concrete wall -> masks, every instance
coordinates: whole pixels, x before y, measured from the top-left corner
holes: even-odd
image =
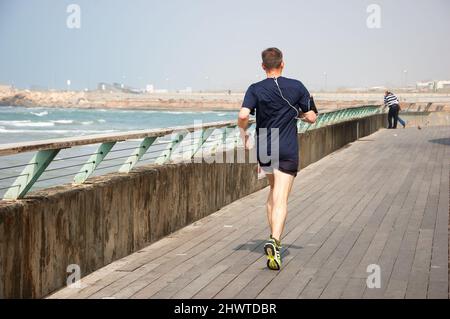
[[[181,163],[161,166],[151,166],[141,167],[128,174],[111,174],[91,179],[89,183],[77,186],[65,185],[30,194],[27,199],[11,202],[0,201],[0,298],[41,298],[65,285],[67,276],[66,267],[71,264],[79,264],[83,276],[113,261],[123,257],[191,223],[216,211],[226,205],[266,186],[266,180],[257,180],[256,164]],[[385,124],[385,115],[375,115],[368,118],[347,122],[311,131],[299,136],[301,147],[301,166],[304,167],[356,139],[358,133],[360,137],[372,133]]]
[[[319,160],[325,156],[331,153],[349,143],[361,137],[369,135],[375,132],[380,128],[387,126],[387,114],[379,114],[368,117],[362,119],[344,122],[333,125],[311,130],[299,135],[300,151],[300,167],[303,168]]]

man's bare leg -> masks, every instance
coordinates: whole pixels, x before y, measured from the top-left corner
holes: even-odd
[[[267,215],[269,227],[270,231],[272,231],[272,217],[273,201],[273,197],[274,179],[274,175],[272,174],[266,174],[266,176],[268,180],[270,185],[270,189],[266,204],[267,211]]]
[[[294,176],[280,171],[278,170],[274,170],[274,185],[272,193],[272,213],[270,225],[271,225],[272,235],[276,240],[280,241],[282,233],[283,232],[287,215],[287,202],[289,194],[291,190],[294,179]]]

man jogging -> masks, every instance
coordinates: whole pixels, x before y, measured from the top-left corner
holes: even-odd
[[[298,118],[310,123],[314,123],[316,119],[316,114],[310,110],[310,94],[303,84],[297,80],[286,78],[281,76],[284,66],[282,51],[276,48],[268,48],[262,52],[262,68],[266,72],[267,78],[250,86],[245,95],[238,119],[238,124],[245,147],[249,149],[249,139],[246,131],[250,114],[256,113],[257,154],[259,164],[266,174],[270,185],[270,190],[266,205],[268,222],[271,233],[268,242],[264,245],[264,250],[267,256],[267,267],[278,271],[281,267],[281,238],[287,215],[287,201],[294,179],[298,172],[299,160],[299,152],[297,132],[297,122]],[[269,157],[268,162],[260,152],[266,152]]]
[[[388,129],[396,129],[397,127],[398,117],[400,108],[398,99],[392,92],[388,91],[385,92],[384,102],[385,106],[389,108],[388,117]]]

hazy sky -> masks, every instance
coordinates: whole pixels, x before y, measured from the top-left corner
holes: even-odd
[[[325,85],[324,71],[327,73],[328,88],[347,86],[357,87],[379,85],[398,86],[404,82],[403,70],[407,69],[407,80],[409,84],[428,79],[450,79],[450,0],[311,0],[307,1],[293,0],[163,0],[0,0],[0,83],[12,83],[19,87],[39,86],[65,88],[67,79],[71,79],[73,89],[94,88],[98,82],[124,82],[139,88],[150,82],[157,87],[183,88],[190,86],[194,89],[243,89],[263,76],[260,66],[260,51],[266,47],[277,46],[284,52],[286,65],[285,76],[300,78],[310,89],[322,89]],[[68,4],[78,4],[81,9],[81,29],[69,29],[65,23],[69,15],[66,11]],[[369,15],[366,10],[370,4],[378,4],[381,9],[381,28],[368,28],[366,22]]]

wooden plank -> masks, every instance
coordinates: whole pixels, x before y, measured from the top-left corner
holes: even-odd
[[[82,290],[91,286],[103,278],[114,272],[126,262],[122,260],[119,260],[106,266],[82,278],[81,279],[81,288],[63,288],[45,298],[52,299],[60,299],[69,298],[74,295],[78,293]]]
[[[411,209],[409,209],[404,207],[398,211],[398,218],[389,234],[381,254],[378,258],[378,260],[372,260],[369,262],[379,265],[381,270],[381,288],[375,289],[366,289],[364,297],[367,298],[379,298],[383,296],[383,294],[387,287],[391,272],[398,255],[411,215]],[[360,265],[367,268],[368,263]],[[364,270],[360,269],[361,273]]]
[[[364,297],[366,298],[370,297],[379,298],[384,290],[389,278],[391,268],[380,261],[380,259],[383,253],[390,251],[392,256],[396,256],[400,247],[400,243],[411,215],[411,210],[404,206],[405,202],[408,202],[408,198],[411,198],[411,194],[408,187],[412,184],[417,172],[410,169],[400,189],[401,191],[397,193],[396,200],[399,203],[391,205],[391,214],[395,211],[396,220],[392,223],[385,223],[380,227],[374,240],[360,264],[355,275],[356,276],[367,277],[366,269],[369,264],[379,264],[382,271],[381,274],[381,283],[382,287],[378,289],[368,289],[367,287]],[[420,181],[420,177],[416,180]],[[412,196],[416,196],[415,192]]]
[[[255,259],[256,259],[260,258],[261,254],[259,253],[257,254],[255,254],[248,259],[244,259],[244,260],[240,258],[239,261],[239,267],[243,269],[246,268],[249,262],[254,262],[254,265],[257,265],[255,261]],[[286,238],[287,239],[291,234],[289,231],[289,227],[287,227],[286,233],[288,234]],[[240,271],[235,269],[231,271],[235,273],[240,273]],[[260,249],[262,249],[263,240],[259,245]],[[259,264],[263,264],[266,262],[260,261],[258,261]],[[293,221],[292,221],[288,223],[288,225],[292,225],[293,223]],[[229,261],[231,257],[227,257],[227,261]],[[305,213],[306,213],[306,211],[302,212]],[[303,203],[303,202],[304,201],[300,202]],[[212,283],[213,285],[215,284],[213,283]]]
[[[314,213],[319,217],[310,225],[307,235],[313,235],[325,225],[327,221],[331,219],[339,210],[334,210],[332,209],[340,206],[333,204],[333,200],[327,201],[328,206],[322,205],[320,210],[315,209]],[[264,283],[273,279],[274,275],[268,275],[262,271],[260,271],[248,286],[244,288],[242,292],[237,296],[246,298],[255,297],[258,293],[258,288],[255,288],[255,283],[257,287]],[[290,261],[301,251],[299,250],[293,254],[289,254],[286,258],[283,259],[283,270],[282,274],[286,275],[289,271]],[[297,236],[296,245],[303,245],[303,243],[297,239],[301,238],[304,239],[304,236],[300,236],[304,231],[298,231],[302,228],[297,227],[297,232],[289,232],[286,238],[292,235]],[[274,282],[278,283],[278,287],[282,287],[287,279],[281,280],[278,278]],[[275,294],[273,287],[268,287],[265,292],[270,291],[270,294]],[[319,249],[320,245],[309,243],[310,247],[317,247],[314,249]],[[263,292],[258,298],[267,298]],[[302,226],[306,225],[303,221]]]
[[[252,266],[256,266],[258,264],[263,264],[265,263],[261,260],[261,254],[259,253],[260,254],[255,254],[243,260],[239,260],[239,264],[234,267],[229,271],[239,275],[243,271],[241,270],[247,268],[249,264],[249,263],[253,262]],[[287,228],[287,234],[284,240],[288,238],[291,234]],[[263,240],[258,246],[262,249]],[[289,221],[289,225],[293,225],[293,221]],[[306,210],[301,213],[310,213]],[[261,271],[257,272],[256,270],[255,275],[261,272]],[[297,214],[296,220],[300,215],[302,214],[298,215]],[[224,297],[223,294],[218,297]],[[315,208],[312,212],[317,211]],[[308,214],[309,216],[313,216],[314,215]],[[255,263],[255,259],[257,260]]]
[[[330,281],[330,276],[334,274],[347,255],[357,239],[360,233],[358,230],[351,231],[347,230],[356,223],[357,224],[359,219],[363,218],[368,219],[368,216],[366,207],[379,191],[384,184],[384,174],[378,172],[378,177],[371,180],[375,183],[373,184],[365,182],[368,179],[360,178],[355,178],[356,180],[360,180],[360,184],[364,183],[372,192],[367,192],[363,188],[363,192],[366,192],[365,196],[359,196],[361,198],[353,208],[352,205],[348,205],[347,209],[351,208],[351,211],[345,219],[341,220],[341,224],[339,227],[345,235],[335,249],[332,254],[327,260],[326,264],[322,265],[322,269],[308,285],[310,290],[313,291],[322,298],[335,298],[340,296],[340,290],[335,286],[341,286],[341,290],[345,285],[347,279],[343,280],[343,277],[333,277],[334,283]],[[325,287],[327,290],[321,294],[320,294]],[[312,292],[310,292],[308,296],[312,296]]]
[[[420,232],[414,257],[414,259],[411,271],[409,275],[406,294],[406,298],[420,299],[424,299],[427,297],[429,273],[430,272],[431,254],[433,238],[433,230],[426,229],[422,229]]]
[[[440,175],[438,200],[437,209],[437,214],[434,233],[429,282],[427,297],[435,299],[439,298],[445,299],[449,298],[449,271],[448,267],[449,237],[448,231],[449,219],[449,186],[450,174],[449,169],[450,147],[443,148],[437,161],[441,169],[439,175]]]
[[[212,299],[224,286],[228,285],[230,281],[231,281],[235,278],[235,274],[224,274],[222,273],[209,283],[195,295],[194,294],[193,299]]]
[[[95,293],[89,296],[90,299],[108,298],[113,296],[131,283],[142,277],[150,272],[155,268],[159,266],[159,264],[146,264],[146,265],[130,273],[125,273],[120,279],[113,282],[111,284],[104,287]]]
[[[411,187],[410,192],[403,208],[411,211],[411,215],[400,245],[397,251],[392,252],[387,260],[388,264],[381,264],[383,270],[389,280],[380,292],[387,298],[404,298],[406,291],[408,278],[412,265],[419,233],[420,224],[423,218],[426,199],[428,195],[429,183],[423,183],[423,177],[430,173],[430,165],[423,165],[423,163],[428,163],[426,159],[431,152],[432,145],[428,145],[427,149],[422,147],[422,151],[418,157],[412,163],[414,171],[418,174]],[[423,143],[423,136],[418,136],[418,141]]]
[[[212,228],[211,232],[215,232],[215,238],[210,237],[198,244],[192,249],[188,250],[188,253],[184,254],[179,254],[175,261],[173,258],[161,264],[158,268],[154,269],[154,272],[160,272],[162,275],[153,282],[152,281],[152,285],[157,285],[161,290],[169,284],[166,279],[164,275],[171,272],[178,267],[183,266],[191,268],[195,268],[195,263],[191,263],[190,261],[193,257],[191,256],[199,256],[198,252],[204,253],[208,251],[208,245],[214,245],[220,238],[224,237],[223,232],[218,232],[213,229]],[[154,295],[147,291],[146,290],[147,297],[151,297]],[[205,260],[202,258],[196,258],[199,260]],[[228,230],[223,230],[223,226],[221,231],[230,231]],[[200,275],[200,273],[198,272],[195,274]],[[172,281],[177,280],[175,277]],[[196,278],[194,275],[192,279]],[[228,238],[230,236],[224,236]]]
[[[229,256],[229,254],[228,252],[224,252],[226,253],[221,255],[223,255],[222,258],[228,257],[227,258],[227,262],[234,261],[232,260],[239,261],[241,264],[242,262],[242,256],[239,255],[239,253],[233,254],[232,255],[234,256]],[[212,258],[210,257],[206,259],[210,262],[215,260],[215,258]],[[180,286],[180,283],[175,283],[177,284],[171,285],[174,286]],[[264,218],[265,218],[263,214],[260,215]],[[258,246],[257,244],[252,250]],[[266,227],[265,225],[264,228]],[[260,255],[259,253],[258,255]],[[208,262],[207,264],[209,264]],[[200,261],[200,258],[199,259]],[[194,277],[195,279],[195,276]]]
[[[401,191],[404,187],[409,185],[411,179],[414,175],[411,171],[405,180],[401,175],[395,175],[391,176],[393,172],[386,172],[386,184],[389,185],[389,190],[397,194],[392,198],[392,202],[388,206],[388,210],[381,223],[382,224],[371,224],[378,228],[356,270],[351,266],[359,263],[347,262],[346,268],[341,268],[335,276],[331,286],[334,290],[332,293],[328,290],[325,296],[337,297],[342,293],[342,298],[353,297],[360,297],[363,295],[356,295],[354,291],[355,287],[360,288],[360,278],[365,280],[367,276],[366,270],[367,266],[373,263],[377,264],[377,257],[384,248],[385,244],[388,242],[387,237],[397,216],[401,217],[403,215],[398,213],[398,208],[404,199],[406,192]],[[350,276],[356,280],[349,280],[348,286],[343,290],[343,282],[342,278],[350,278]],[[392,161],[401,163],[401,160],[390,155]],[[364,294],[364,286],[361,290],[355,290]],[[403,180],[401,187],[397,182]],[[393,143],[392,145],[397,149],[398,145]],[[379,291],[371,289],[370,292]],[[372,204],[378,202],[373,200]],[[391,152],[396,150],[394,148]],[[382,268],[384,274],[384,267]]]
[[[229,267],[225,265],[219,265],[212,268],[196,279],[192,282],[186,287],[173,296],[175,298],[184,299],[191,298],[197,293],[213,279],[225,271]]]
[[[443,152],[438,152],[436,162],[432,157],[430,163],[437,163],[434,165],[434,173],[427,176],[431,178],[429,191],[425,208],[425,212],[421,226],[413,264],[407,288],[406,298],[426,298],[428,294],[431,269],[438,269],[448,263],[441,259],[441,263],[432,265],[432,254],[437,250],[443,258],[446,254],[442,248],[447,248],[448,252],[447,240],[442,238],[438,241],[439,235],[436,231],[440,184],[442,171],[440,163],[445,160],[441,156]],[[444,275],[440,272],[440,278],[435,275],[439,273],[435,270],[434,281],[444,279],[449,277]],[[438,257],[434,255],[434,262]]]
[[[76,298],[332,298],[371,298],[375,297],[398,298],[448,297],[448,206],[449,150],[445,145],[428,141],[448,135],[443,128],[429,128],[421,130],[379,131],[370,142],[355,142],[348,148],[336,152],[303,170],[295,182],[289,202],[289,213],[283,241],[283,268],[279,273],[265,268],[265,258],[262,249],[268,233],[264,203],[267,195],[266,189],[235,202],[202,220],[113,264],[83,279],[87,286],[77,292],[62,290],[53,296]],[[366,266],[372,262],[382,267],[382,289],[371,290],[366,287]]]

